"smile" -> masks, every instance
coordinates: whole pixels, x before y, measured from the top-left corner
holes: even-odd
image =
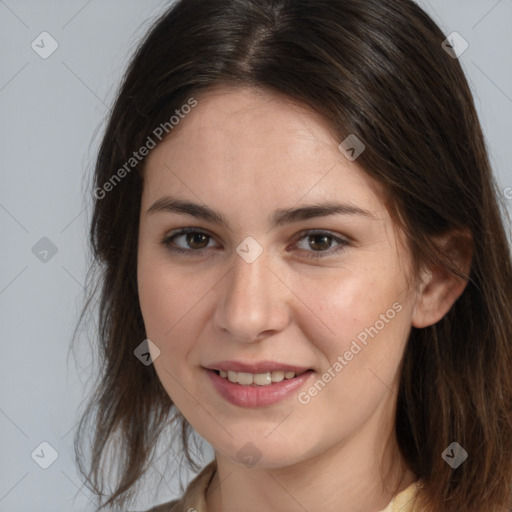
[[[244,372],[239,372],[221,370],[217,372],[221,377],[226,379],[233,383],[237,383],[244,386],[265,386],[280,382],[286,379],[287,380],[292,379],[297,376],[297,373],[292,371],[275,371],[255,374]]]
[[[300,373],[289,371],[275,370],[271,372],[257,373],[238,372],[226,370],[205,369],[207,375],[215,390],[223,399],[236,406],[247,408],[261,408],[270,406],[278,403],[285,399],[290,397],[297,393],[315,373],[313,370],[307,370]]]

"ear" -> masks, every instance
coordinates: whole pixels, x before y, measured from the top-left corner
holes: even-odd
[[[455,302],[462,294],[467,284],[467,279],[457,276],[444,265],[436,265],[423,270],[419,287],[419,292],[412,319],[412,325],[417,328],[425,328],[438,322],[447,314]],[[472,238],[470,233],[466,232],[456,231],[443,236],[434,241],[440,252],[445,255],[459,272],[467,276],[470,272],[472,256]]]

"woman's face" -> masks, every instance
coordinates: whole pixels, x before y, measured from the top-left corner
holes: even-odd
[[[217,89],[199,97],[197,106],[183,118],[170,137],[151,151],[146,161],[142,201],[138,255],[138,282],[141,307],[148,337],[161,353],[153,360],[159,378],[174,403],[192,425],[222,456],[244,464],[274,467],[289,465],[329,452],[349,442],[375,446],[392,432],[400,364],[419,295],[408,288],[409,255],[403,250],[383,201],[382,189],[340,151],[326,124],[313,113],[272,94],[250,89],[227,90]],[[269,380],[279,381],[292,368],[303,375],[264,386]],[[213,370],[247,371],[230,374],[233,384]]]

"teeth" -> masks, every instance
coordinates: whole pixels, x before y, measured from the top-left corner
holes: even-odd
[[[285,379],[291,379],[295,377],[297,373],[293,372],[275,371],[257,374],[253,374],[244,372],[239,372],[220,370],[219,372],[221,377],[226,378],[233,383],[237,383],[241,385],[253,385],[264,386],[283,381]]]
[[[235,373],[233,372],[228,372],[228,379],[232,382],[237,382],[240,384],[244,385],[248,385],[253,384],[253,375],[248,373],[240,372]]]
[[[283,371],[274,371],[272,372],[271,373],[271,378],[272,382],[279,382],[285,379],[285,372]],[[293,378],[294,374],[295,376],[294,372],[289,372],[289,374],[293,374],[292,377],[287,377],[289,378]]]
[[[272,383],[271,373],[265,373],[263,374],[259,374],[251,375],[249,374],[252,378],[254,384],[261,386],[263,386],[268,385]],[[239,378],[239,382],[240,384],[240,380]]]

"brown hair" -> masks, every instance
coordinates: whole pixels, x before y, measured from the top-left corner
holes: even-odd
[[[473,99],[460,63],[445,52],[441,45],[446,36],[420,7],[408,0],[181,0],[159,19],[140,46],[128,68],[104,134],[95,169],[95,200],[90,237],[101,288],[98,336],[102,369],[100,382],[75,437],[79,466],[104,506],[125,505],[154,455],[154,447],[164,427],[178,417],[186,453],[188,424],[175,408],[161,385],[152,365],[144,366],[134,356],[134,350],[146,337],[138,299],[136,270],[139,214],[143,179],[143,161],[106,192],[105,185],[154,131],[190,98],[215,85],[254,86],[283,94],[323,115],[340,141],[354,133],[367,145],[357,162],[368,174],[386,187],[390,209],[406,236],[417,268],[424,263],[444,266],[458,273],[434,242],[434,237],[454,231],[468,232],[473,242],[472,265],[466,289],[447,315],[434,326],[412,330],[404,356],[396,417],[396,433],[401,454],[413,472],[424,481],[423,502],[426,511],[502,512],[512,504],[512,262],[497,193]],[[105,492],[104,474],[109,444],[115,440],[118,471],[113,491]],[[469,460],[453,470],[440,455],[455,440],[469,453]],[[93,438],[91,459],[86,469],[82,443],[90,426]]]

